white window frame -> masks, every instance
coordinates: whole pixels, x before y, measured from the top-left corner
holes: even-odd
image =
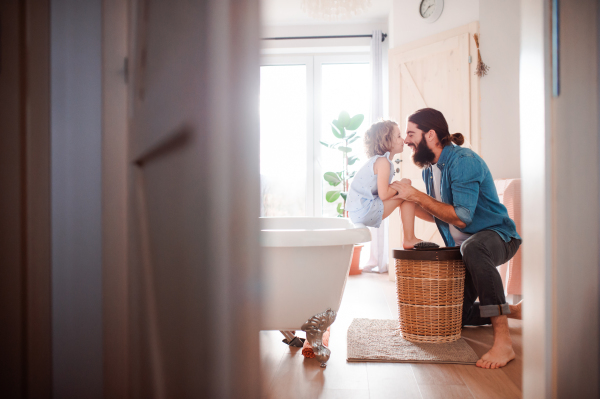
[[[262,55],[260,66],[306,65],[307,99],[307,107],[306,124],[307,128],[306,141],[306,183],[305,216],[322,217],[322,202],[323,198],[322,177],[323,173],[320,162],[321,156],[321,145],[319,141],[323,135],[320,128],[322,120],[321,109],[322,64],[329,64],[370,63],[370,58],[368,54],[330,54],[324,55],[304,54],[300,55],[288,54],[284,55]]]

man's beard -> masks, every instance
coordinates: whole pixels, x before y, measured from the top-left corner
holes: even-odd
[[[414,149],[412,157],[414,163],[419,167],[423,169],[429,166],[435,158],[435,154],[427,145],[425,140],[421,139],[419,143]]]

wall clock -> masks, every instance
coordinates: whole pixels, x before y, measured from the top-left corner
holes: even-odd
[[[443,10],[444,4],[444,0],[422,0],[419,7],[419,12],[421,16],[426,22],[431,23],[435,22],[441,15]]]

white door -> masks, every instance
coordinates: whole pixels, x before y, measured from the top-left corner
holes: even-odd
[[[136,398],[217,397],[259,397],[258,331],[260,282],[258,278],[259,144],[258,104],[259,84],[259,21],[257,1],[232,1],[172,2],[149,0],[133,4],[132,55],[130,84],[130,136],[131,199],[130,327],[131,396]]]
[[[441,111],[448,122],[450,133],[461,132],[465,138],[465,145],[479,153],[479,79],[474,75],[476,52],[472,36],[478,29],[477,22],[466,26],[390,50],[390,114],[398,122],[402,132],[406,132],[406,121],[408,116],[418,109],[429,107]],[[425,193],[425,185],[422,179],[421,170],[412,162],[412,150],[406,146],[404,151],[398,158],[402,161],[398,164],[399,172],[394,179],[410,178],[413,186]],[[415,232],[417,237],[443,245],[443,241],[435,224],[416,219]],[[396,212],[390,219],[390,249],[401,247],[402,234],[399,216]]]

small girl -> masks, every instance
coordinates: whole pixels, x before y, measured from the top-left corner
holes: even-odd
[[[346,203],[346,208],[353,223],[358,223],[372,227],[379,227],[383,219],[387,218],[396,208],[400,207],[404,234],[403,245],[404,249],[412,249],[417,243],[424,242],[414,236],[415,203],[396,198],[397,191],[390,187],[394,174],[393,157],[397,154],[403,152],[404,143],[398,125],[392,121],[382,121],[373,124],[365,133],[364,142],[367,154],[370,158],[367,162],[356,174],[351,184]],[[404,182],[410,183],[410,179],[403,179]]]

